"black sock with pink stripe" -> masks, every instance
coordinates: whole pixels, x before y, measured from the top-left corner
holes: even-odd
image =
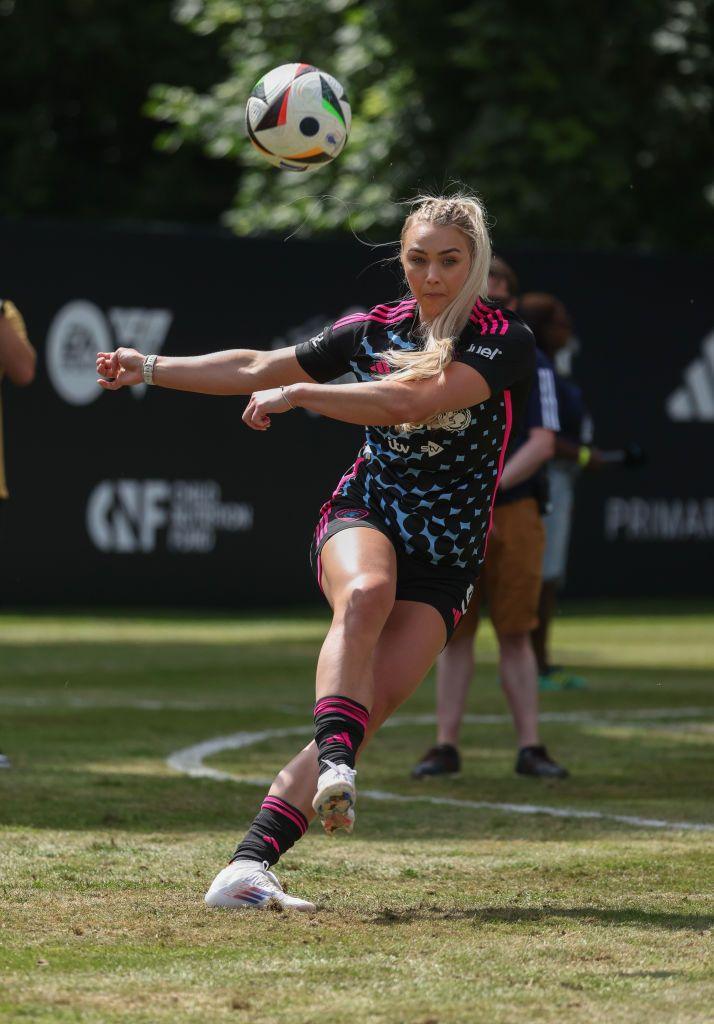
[[[324,761],[329,761],[335,764],[346,764],[353,769],[358,749],[364,737],[369,718],[369,712],[364,706],[348,697],[334,695],[319,699],[314,707],[315,739],[318,750],[318,764],[320,775],[329,767]]]
[[[261,862],[267,861],[271,866],[302,837],[309,825],[305,816],[299,809],[281,798],[269,795],[264,800],[260,809],[245,837],[237,848],[231,862],[241,857]]]

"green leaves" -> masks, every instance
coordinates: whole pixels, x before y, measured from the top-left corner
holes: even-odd
[[[153,115],[175,125],[159,144],[175,148],[177,134],[213,155],[238,159],[237,194],[224,220],[239,233],[292,230],[309,233],[359,227],[390,235],[402,214],[396,201],[425,187],[441,191],[457,179],[482,193],[497,223],[496,242],[526,237],[572,244],[707,244],[704,219],[711,216],[711,85],[703,86],[712,45],[703,10],[712,6],[668,0],[630,0],[577,11],[560,0],[547,0],[538,6],[482,0],[478,4],[444,0],[436,13],[432,4],[396,0],[367,3],[356,0],[268,0],[243,3],[220,0],[180,0],[174,15],[194,33],[215,33],[230,73],[205,96],[159,85],[153,89]],[[242,127],[242,106],[255,80],[272,66],[298,59],[308,60],[339,77],[353,105],[353,136],[337,162],[308,176],[275,171],[250,151]],[[676,182],[686,176],[699,184],[683,196]],[[663,189],[678,212],[676,220],[663,211]]]
[[[193,32],[221,34],[220,49],[229,66],[229,76],[204,95],[167,85],[154,86],[147,109],[153,117],[173,126],[159,137],[158,145],[174,149],[177,137],[201,145],[206,155],[235,157],[239,160],[238,189],[234,205],[223,218],[239,234],[292,230],[302,233],[389,224],[399,219],[399,212],[392,202],[402,183],[394,153],[394,140],[409,137],[409,120],[417,115],[418,95],[411,88],[413,75],[380,25],[380,4],[369,5],[350,0],[277,0],[271,3],[240,3],[229,0],[184,0],[175,6],[175,16]],[[245,101],[256,81],[272,67],[296,60],[309,61],[336,76],[344,85],[353,110],[353,132],[346,150],[334,164],[306,174],[272,169],[253,150],[246,137],[243,121]]]
[[[611,0],[577,7],[563,0],[438,0],[280,0],[149,0],[129,6],[117,0],[38,0],[26,6],[0,0],[0,91],[17,99],[0,111],[4,158],[0,166],[0,215],[101,219],[211,220],[219,215],[239,233],[368,231],[373,239],[392,237],[403,213],[397,202],[423,189],[441,191],[457,180],[482,193],[495,224],[496,245],[529,239],[572,246],[710,248],[714,230],[713,58],[714,0]],[[345,85],[353,111],[353,132],[344,153],[332,164],[305,175],[274,170],[253,151],[244,132],[244,104],[256,81],[273,66],[305,59],[333,74]]]

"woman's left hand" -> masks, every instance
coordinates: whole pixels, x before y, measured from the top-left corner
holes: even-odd
[[[282,388],[273,388],[253,393],[242,417],[244,423],[252,429],[259,430],[267,430],[271,424],[270,415],[288,412],[292,408]]]

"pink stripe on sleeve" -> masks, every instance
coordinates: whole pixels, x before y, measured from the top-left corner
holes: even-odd
[[[477,298],[475,308],[477,308],[486,319],[490,326],[489,333],[495,333],[499,323],[494,310],[486,306]]]
[[[501,323],[500,332],[499,330],[500,335],[504,335],[508,331],[509,327],[509,321],[503,315],[502,311],[500,309],[496,311]]]
[[[353,314],[335,322],[332,326],[333,331],[334,330],[352,323],[365,322],[368,318],[366,314]]]
[[[486,320],[482,317],[477,317],[472,314],[469,319],[476,327],[480,328],[481,335],[488,333],[488,324]]]
[[[392,326],[411,316],[412,311],[410,307],[387,314],[370,312],[366,314],[353,314],[335,322],[332,326],[333,330],[348,325],[372,321],[384,326]]]
[[[408,308],[413,308],[416,303],[416,299],[408,299],[401,302],[394,307],[392,307],[388,304],[380,304],[374,307],[369,313],[378,313],[383,315],[392,316],[402,312]]]

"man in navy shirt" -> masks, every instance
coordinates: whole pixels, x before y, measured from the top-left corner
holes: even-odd
[[[544,518],[546,541],[543,565],[543,580],[538,615],[539,622],[531,637],[539,667],[541,690],[580,689],[586,684],[581,677],[551,665],[549,655],[549,629],[555,610],[557,593],[565,582],[576,481],[581,472],[599,470],[608,465],[633,468],[641,464],[644,457],[639,445],[629,445],[623,449],[604,451],[593,446],[593,424],[580,388],[570,375],[568,349],[572,336],[572,321],[567,309],[555,295],[536,292],[521,296],[519,313],[533,331],[537,346],[556,365],[555,381],[560,429],[555,441],[555,455],[547,467],[549,498],[549,512]]]
[[[518,742],[516,770],[519,774],[552,777],[566,777],[567,771],[551,759],[540,741],[538,726],[538,670],[529,635],[537,625],[545,535],[541,517],[545,503],[544,465],[552,457],[559,423],[553,366],[543,352],[537,352],[537,375],[523,417],[508,446],[505,465],[496,498],[492,526],[476,597],[486,600],[499,645],[499,668],[501,683],[511,711]],[[479,599],[474,599],[437,663],[437,745],[429,749],[413,771],[414,778],[456,773],[461,769],[457,743],[474,665],[474,640],[479,618]],[[505,262],[495,259],[489,280],[489,297],[507,308],[515,308],[516,277]]]

